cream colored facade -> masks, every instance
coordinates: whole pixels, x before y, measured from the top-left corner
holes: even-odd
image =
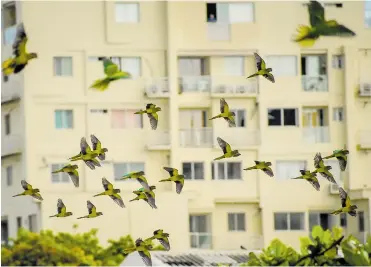
[[[238,249],[241,244],[250,249],[259,249],[276,237],[296,247],[300,236],[308,235],[310,218],[330,227],[341,223],[339,217],[325,214],[341,206],[337,190],[320,176],[321,191],[317,192],[306,181],[290,180],[285,175],[298,175],[302,167],[313,169],[313,157],[317,151],[324,156],[346,145],[350,152],[347,170],[340,174],[336,160],[331,162],[336,180],[343,181],[351,197],[363,213],[363,219],[347,216],[347,231],[361,238],[370,231],[371,215],[371,182],[368,170],[371,160],[371,102],[371,38],[371,29],[364,24],[365,1],[345,1],[342,7],[326,6],[326,17],[336,19],[356,32],[358,36],[352,39],[322,38],[310,49],[302,49],[290,40],[297,24],[308,24],[307,9],[301,2],[257,1],[248,6],[238,6],[225,2],[207,6],[206,2],[139,2],[137,6],[116,6],[114,1],[24,1],[16,3],[17,23],[23,21],[29,37],[28,51],[38,52],[38,59],[31,61],[23,72],[2,83],[2,219],[8,222],[8,235],[14,237],[19,223],[34,230],[51,229],[57,231],[86,231],[92,228],[100,228],[98,234],[104,244],[107,239],[129,234],[135,238],[148,236],[156,229],[161,228],[170,233],[173,250],[183,251],[191,248],[190,235],[195,246],[220,250]],[[79,162],[80,188],[75,188],[71,182],[52,182],[51,165],[66,163],[68,158],[78,153],[80,137],[95,134],[108,149],[106,164],[93,171]],[[95,59],[100,56],[140,57],[140,78],[113,82],[106,92],[95,92],[88,88],[93,81],[103,77],[102,64]],[[147,180],[156,186],[157,210],[153,210],[144,202],[128,202],[136,196],[130,192],[141,186],[135,182],[114,181],[113,163],[144,162]],[[123,121],[127,128],[112,128],[113,112],[125,109],[136,110],[144,107],[146,103],[154,103],[162,107],[158,129],[152,132],[147,116],[143,116],[143,128],[129,127],[136,119],[127,114]],[[227,164],[224,171],[241,179],[212,179],[211,162],[222,153],[215,139],[219,135],[242,153],[240,157],[219,162],[240,162],[235,171]],[[157,183],[169,175],[161,167],[172,166],[182,171],[182,162],[203,162],[203,174],[186,181],[182,194],[176,194],[174,185]],[[224,97],[232,109],[244,110],[244,127],[229,128],[223,119],[208,121],[210,117],[219,113],[219,100]],[[121,190],[127,208],[121,209],[107,197],[91,197],[104,189],[100,179],[104,176]],[[263,78],[244,79],[256,70],[253,52],[258,52],[273,69],[276,79],[274,85]],[[41,204],[27,197],[10,197],[22,191],[20,179],[25,179],[42,193],[44,200]],[[55,129],[55,110],[73,110],[72,129]],[[54,57],[72,57],[72,76],[56,76]],[[276,177],[271,178],[261,172],[241,170],[252,165],[254,160],[271,161]],[[245,231],[228,231],[228,213],[245,213],[244,226],[234,226]],[[67,207],[74,215],[65,219],[48,218],[56,212],[57,198],[62,198]],[[104,215],[96,219],[80,220],[75,218],[87,214],[86,200],[91,200]],[[274,216],[276,212],[287,213],[287,230],[275,230]],[[194,233],[190,233],[190,215],[207,215],[204,230],[192,222]],[[268,126],[268,109],[275,109],[276,119],[280,116],[282,125]],[[250,21],[232,22],[241,19],[238,9],[250,11]],[[3,60],[11,55],[11,45],[2,45]],[[218,22],[207,22],[206,18],[215,8]],[[203,58],[202,71],[197,73],[200,60],[177,62],[191,58]],[[221,165],[217,165],[214,175],[223,178]],[[9,39],[14,32],[14,27],[4,30]],[[133,18],[131,23],[117,22],[120,18]],[[305,161],[294,166],[284,161]],[[10,121],[10,133],[6,134],[6,120]],[[77,223],[80,228],[73,230],[72,226]],[[133,21],[139,13],[139,23]]]

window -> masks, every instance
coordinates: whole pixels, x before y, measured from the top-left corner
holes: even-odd
[[[346,213],[341,213],[340,216],[340,225],[341,227],[346,228],[347,226],[347,217]]]
[[[279,213],[274,213],[274,229],[277,230],[304,230],[304,213],[285,213],[277,212]]]
[[[225,72],[227,75],[236,76],[244,76],[245,74],[245,66],[244,57],[240,56],[225,56],[224,59]]]
[[[6,168],[6,172],[7,186],[11,186],[12,185],[13,177],[13,167],[11,166],[7,166]]]
[[[190,76],[203,76],[206,72],[206,59],[204,58],[192,58],[188,57],[190,58],[179,58],[178,61],[179,77]]]
[[[333,217],[327,213],[317,212],[309,212],[309,231],[312,231],[312,228],[317,225],[320,225],[324,230],[331,229],[334,224]]]
[[[138,110],[111,110],[111,124],[112,128],[118,129],[127,128],[143,128],[143,115],[139,114],[133,114]]]
[[[364,12],[364,18],[365,24],[367,28],[371,28],[371,0],[367,0],[363,3],[365,3]]]
[[[220,162],[216,163],[212,163],[211,165],[212,169],[212,179],[215,180],[225,180],[242,179],[242,173],[241,162]]]
[[[17,230],[19,230],[22,226],[22,217],[20,216],[18,216],[16,220],[17,220]]]
[[[232,23],[241,23],[254,22],[254,7],[253,3],[241,2],[237,3],[232,3],[228,4],[229,10],[229,22]]]
[[[61,173],[52,173],[51,176],[52,183],[68,183],[70,182],[70,178],[68,174],[63,172],[59,172]],[[51,167],[51,172],[53,172],[62,168],[67,164],[52,164]]]
[[[54,75],[57,76],[72,76],[72,57],[54,57]]]
[[[333,120],[336,121],[343,121],[344,119],[344,111],[343,107],[335,107],[337,108],[333,108]]]
[[[58,129],[72,129],[73,127],[73,111],[71,110],[55,110],[55,128]]]
[[[1,223],[1,238],[2,244],[7,244],[8,242],[9,235],[9,231],[8,227],[9,229],[8,219],[6,218],[2,218]]]
[[[108,110],[106,109],[90,109],[91,114],[92,113],[105,114],[109,113],[108,112]]]
[[[211,248],[211,244],[210,215],[190,215],[189,218],[189,225],[191,248],[196,248],[209,249]]]
[[[16,25],[17,21],[16,12],[16,5],[15,1],[9,1],[9,2],[2,5],[3,24],[3,28],[5,29]]]
[[[327,75],[327,55],[303,55],[301,58],[301,63],[302,75],[308,76],[316,78],[320,76],[321,75]]]
[[[28,221],[29,231],[33,232],[37,232],[37,219],[36,214],[33,214],[28,216]]]
[[[115,4],[115,19],[117,23],[138,23],[140,19],[139,10],[139,3],[128,3],[118,2],[116,3]]]
[[[11,131],[10,119],[10,115],[9,113],[4,116],[5,128],[5,135],[9,135]]]
[[[276,170],[275,175],[276,179],[283,179],[281,180],[290,179],[300,176],[300,170],[302,170],[306,169],[307,165],[307,161],[276,161]]]
[[[207,3],[206,6],[206,14],[207,22],[216,22],[217,20],[217,7],[216,9],[217,4],[215,3]]]
[[[359,211],[358,214],[358,228],[359,232],[365,232],[365,228],[364,213],[363,211]]]
[[[231,231],[246,231],[245,223],[245,213],[228,213],[228,230]]]
[[[126,174],[133,172],[145,171],[145,163],[143,162],[132,162],[128,163],[114,163],[113,166],[114,172],[114,176],[115,180],[119,180]]]
[[[240,109],[236,110],[232,110],[230,111],[235,113],[235,117],[236,127],[244,127],[246,126],[245,121],[246,123],[246,111],[243,109]]]
[[[296,108],[285,108],[281,109],[268,109],[268,125],[271,126],[299,126],[298,117],[298,109]]]
[[[141,58],[139,57],[110,57],[111,60],[116,64],[117,64],[122,71],[125,71],[130,73],[132,78],[140,77],[141,75]]]
[[[333,55],[332,58],[332,64],[333,68],[338,69],[343,69],[344,67],[344,55]]]
[[[185,177],[185,179],[200,180],[204,179],[204,163],[202,162],[183,162],[183,174]]]
[[[267,68],[272,68],[272,74],[275,76],[297,76],[297,57],[295,56],[275,56],[271,55],[273,56],[266,56],[265,60]]]

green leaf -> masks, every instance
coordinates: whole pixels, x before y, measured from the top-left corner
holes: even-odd
[[[332,233],[328,230],[327,230],[323,232],[322,238],[320,238],[321,242],[321,243],[326,245],[326,247],[328,247],[332,244],[333,240],[332,237]]]
[[[281,256],[285,255],[286,251],[287,251],[287,247],[278,239],[274,239],[271,243],[270,247],[269,248],[269,254],[270,254],[275,258],[280,258]]]
[[[334,248],[331,249],[326,252],[325,252],[324,256],[330,258],[330,259],[334,259],[337,255],[337,251],[335,246]]]
[[[312,228],[312,232],[311,234],[313,239],[315,239],[317,237],[321,240],[322,240],[324,233],[324,232],[321,226],[317,225]]]
[[[352,265],[357,266],[369,266],[370,262],[368,254],[363,248],[359,248],[358,246],[359,244],[358,240],[351,236],[346,240],[341,245],[345,260]]]
[[[371,254],[371,235],[369,235],[365,244],[364,243],[364,248],[366,252],[367,250],[367,253]]]
[[[333,237],[336,241],[337,240],[343,235],[343,229],[340,227],[336,227],[336,226],[332,228]]]
[[[308,250],[308,246],[314,243],[312,241],[309,237],[300,237],[300,248],[301,254],[305,255],[309,254]]]

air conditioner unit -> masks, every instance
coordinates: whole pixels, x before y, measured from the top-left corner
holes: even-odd
[[[371,84],[369,83],[363,83],[365,84],[361,84],[360,91],[360,96],[371,96]]]
[[[330,184],[329,187],[329,193],[332,194],[339,194],[339,186],[336,184]]]

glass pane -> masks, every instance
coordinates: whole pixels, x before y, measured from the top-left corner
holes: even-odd
[[[235,225],[235,214],[233,213],[229,213],[228,216],[228,229],[229,231],[233,231],[236,230],[235,227],[236,223]]]
[[[112,110],[111,113],[111,124],[112,128],[124,128],[125,126],[125,121],[124,116],[125,118],[125,114],[124,110]]]
[[[204,179],[204,167],[203,163],[194,163],[194,179]]]
[[[6,173],[7,183],[8,186],[12,185],[13,170],[12,166],[8,166],[6,169]]]
[[[209,234],[200,234],[199,237],[199,247],[203,249],[207,249],[211,247],[211,238]]]
[[[251,3],[230,3],[229,6],[229,19],[231,23],[252,22],[254,21],[254,17],[253,4]]]
[[[185,179],[190,179],[194,178],[192,176],[192,168],[191,163],[184,163],[182,164],[183,168],[182,169],[184,170],[182,170],[184,177],[185,175]]]
[[[208,232],[207,221],[207,216],[205,215],[199,215],[194,217],[196,217],[195,223],[196,221],[195,228],[196,232],[199,232],[204,233]]]
[[[60,180],[60,173],[55,173],[54,175],[53,173],[51,177],[52,181],[53,182],[59,182]],[[59,169],[60,169],[60,164],[52,164],[51,167],[51,172],[53,172]]]
[[[310,212],[309,215],[309,231],[312,231],[312,229],[314,226],[319,224],[319,218],[318,213],[314,213]]]
[[[268,125],[271,126],[276,126],[281,125],[281,110],[279,109],[268,109]]]
[[[129,163],[128,166],[128,170],[129,168],[128,172],[132,172],[145,171],[145,166],[144,166],[145,164],[140,162],[137,162],[133,163]]]
[[[215,164],[213,163],[211,163],[211,171],[212,179],[215,179]]]
[[[198,248],[198,235],[192,234],[190,236],[191,248]]]
[[[240,179],[241,177],[241,164],[236,162],[229,162],[231,163],[227,163],[227,179]]]
[[[68,128],[73,128],[73,111],[71,110],[67,110],[64,112],[65,116],[65,127]]]
[[[118,180],[123,176],[128,173],[129,173],[129,171],[126,163],[114,163],[113,166],[114,172],[114,176],[115,180]]]
[[[345,213],[341,213],[340,216],[340,226],[343,227],[347,227],[347,215]]]
[[[291,213],[289,214],[290,220],[290,229],[293,230],[303,230],[304,228],[304,214],[302,213]]]
[[[137,57],[126,57],[122,58],[122,70],[128,72],[135,78],[135,77],[139,77],[141,74],[141,58]]]
[[[59,129],[63,128],[62,113],[62,111],[60,110],[56,110],[55,113],[55,128],[58,129]]]
[[[296,109],[284,109],[283,111],[284,121],[284,125],[289,126],[295,126],[296,124]]]
[[[225,168],[225,164],[223,163],[217,163],[217,167],[218,179],[225,179],[225,172],[224,174]]]
[[[288,230],[288,224],[287,217],[287,213],[274,213],[274,229],[277,230]]]
[[[245,127],[245,118],[246,120],[245,110],[237,110],[237,119],[236,123],[238,127]]]
[[[245,215],[244,213],[240,213],[238,214],[237,215],[237,230],[244,231],[245,231]]]

